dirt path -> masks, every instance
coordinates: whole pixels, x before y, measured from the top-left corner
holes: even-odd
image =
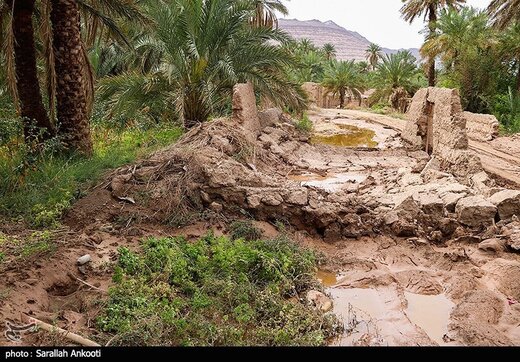
[[[481,160],[485,170],[490,173],[520,186],[520,149],[518,149],[517,141],[506,137],[502,137],[499,142],[482,142],[470,140],[470,148],[477,153]],[[311,112],[311,116],[318,117],[328,117],[332,118],[340,116],[351,119],[358,119],[370,122],[374,122],[391,128],[402,133],[404,129],[406,121],[388,116],[382,115],[356,110],[319,109]]]

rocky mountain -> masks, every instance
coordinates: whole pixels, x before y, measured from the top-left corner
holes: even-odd
[[[338,25],[332,21],[322,22],[318,20],[301,21],[294,19],[279,19],[279,27],[290,35],[296,39],[302,39],[306,38],[312,41],[315,45],[320,47],[327,43],[331,43],[336,47],[337,53],[337,58],[341,60],[366,60],[365,51],[371,42],[357,32],[350,31]],[[420,60],[419,49],[409,49],[416,58]],[[395,53],[399,50],[383,48],[384,53]]]

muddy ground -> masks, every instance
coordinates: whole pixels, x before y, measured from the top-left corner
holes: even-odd
[[[190,132],[177,144],[133,165],[114,171],[94,190],[71,209],[64,219],[65,228],[53,236],[58,249],[50,257],[25,263],[8,264],[0,281],[0,320],[20,321],[27,314],[88,337],[104,345],[111,339],[95,330],[93,323],[111,281],[111,266],[115,261],[118,246],[137,248],[143,237],[183,235],[195,239],[211,229],[225,235],[230,222],[239,218],[253,218],[268,238],[279,233],[275,225],[285,224],[295,241],[323,252],[329,259],[319,274],[334,302],[334,311],[344,319],[347,333],[333,344],[350,345],[520,345],[520,257],[517,252],[520,238],[520,224],[516,216],[498,214],[489,205],[475,210],[458,205],[463,198],[474,197],[485,200],[503,189],[491,178],[482,173],[461,179],[431,163],[428,153],[406,149],[396,129],[366,120],[348,118],[329,112],[314,112],[315,133],[309,135],[298,131],[292,121],[284,117],[271,117],[257,138],[252,139],[228,120],[218,120]],[[25,335],[21,343],[43,345],[66,343],[59,335],[42,332]],[[0,232],[13,237],[29,233],[20,226],[5,223]],[[89,253],[93,261],[79,268],[76,259]],[[4,338],[0,338],[0,345],[15,345]]]

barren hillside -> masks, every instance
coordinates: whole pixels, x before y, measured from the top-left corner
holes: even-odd
[[[371,42],[357,32],[350,31],[338,25],[332,21],[322,22],[318,20],[301,21],[294,19],[280,19],[279,24],[280,28],[288,33],[293,37],[297,39],[301,39],[305,38],[309,39],[316,45],[321,47],[326,43],[330,43],[336,46],[338,60],[344,60],[365,60],[365,50]],[[413,55],[420,58],[418,49],[410,49]],[[389,53],[396,53],[398,50],[383,48],[384,52]]]

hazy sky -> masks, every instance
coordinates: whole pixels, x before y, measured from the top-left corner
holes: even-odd
[[[301,20],[308,20],[317,19],[323,21],[331,20],[349,30],[356,31],[371,41],[388,48],[407,48],[420,47],[423,40],[423,35],[417,33],[425,27],[421,18],[410,25],[401,18],[399,11],[402,5],[402,0],[290,0],[286,2],[290,13],[287,18],[295,18]],[[487,7],[491,0],[467,0],[468,5],[483,8]]]

